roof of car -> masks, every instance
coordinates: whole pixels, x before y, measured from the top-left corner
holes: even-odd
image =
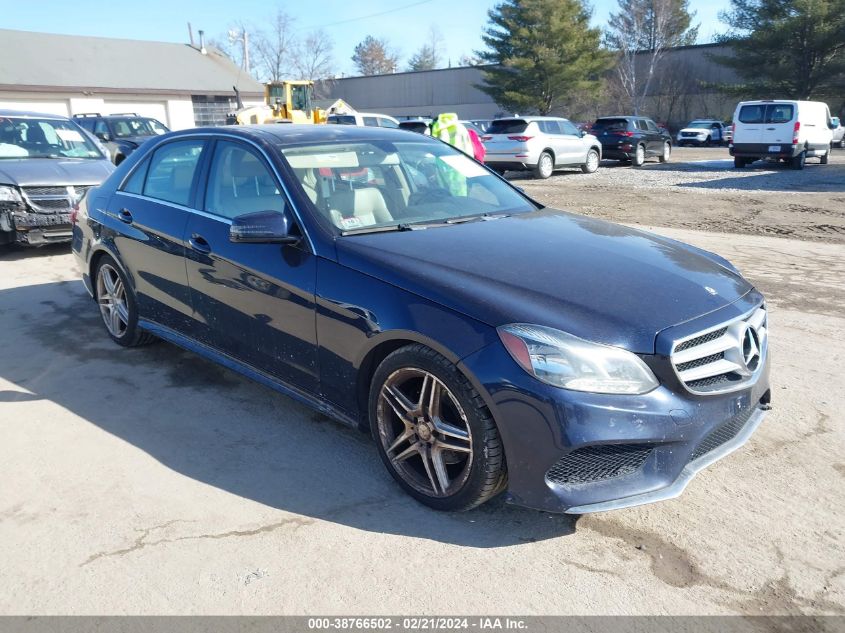
[[[287,144],[298,144],[302,143],[344,141],[355,142],[362,141],[412,139],[418,142],[421,138],[419,134],[396,128],[332,125],[287,124],[261,124],[243,126],[239,125],[197,128],[175,132],[174,136],[202,133],[219,134],[227,134],[281,141]]]
[[[564,117],[554,116],[540,116],[530,115],[528,116],[521,116],[503,117],[493,120],[496,121],[507,121],[518,120],[531,121],[554,120],[569,120]]]
[[[39,112],[4,109],[0,109],[0,117],[4,117],[11,118],[15,117],[24,118],[35,118],[61,120],[70,120],[66,116],[49,113]]]
[[[650,117],[643,116],[639,115],[608,115],[606,116],[598,117],[597,120],[610,119],[650,119]]]

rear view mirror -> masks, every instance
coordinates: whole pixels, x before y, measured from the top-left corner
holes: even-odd
[[[267,243],[296,244],[300,239],[295,223],[287,210],[282,212],[274,211],[263,211],[245,214],[235,217],[230,228],[230,241],[244,243]]]

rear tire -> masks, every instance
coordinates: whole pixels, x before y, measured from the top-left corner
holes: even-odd
[[[642,145],[638,145],[635,152],[634,156],[632,159],[632,165],[635,167],[639,167],[643,165],[645,161],[645,147]]]
[[[790,162],[791,168],[795,170],[803,170],[805,165],[806,159],[806,149],[798,155],[792,158]]]
[[[554,170],[554,161],[551,154],[545,150],[538,158],[538,162],[533,171],[534,177],[540,179],[546,179],[550,177]]]
[[[379,454],[391,475],[407,493],[425,505],[441,511],[463,511],[484,503],[502,490],[508,480],[503,448],[497,427],[482,398],[463,374],[449,361],[429,348],[415,344],[397,349],[382,361],[372,379],[369,396],[369,419]],[[460,449],[452,451],[444,446]]]
[[[138,326],[138,312],[136,298],[123,272],[112,257],[105,255],[98,260],[94,278],[94,292],[105,328],[111,339],[120,346],[131,347],[149,344],[155,341],[155,337]]]
[[[748,163],[747,164],[747,159],[738,157],[734,157],[734,167],[737,168],[744,168]]]
[[[820,157],[820,164],[825,165],[829,164],[829,159],[831,151],[832,150],[828,150],[825,154]]]

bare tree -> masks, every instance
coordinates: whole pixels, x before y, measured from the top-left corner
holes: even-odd
[[[279,81],[283,79],[295,70],[294,60],[297,46],[294,28],[296,20],[282,9],[278,9],[276,13],[271,19],[267,30],[257,31],[253,37],[256,64],[265,79],[271,81]]]
[[[698,26],[690,27],[693,15],[688,11],[688,0],[619,0],[619,12],[610,16],[605,43],[619,55],[616,70],[620,82],[635,114],[639,113],[650,90],[656,67],[669,48],[695,43],[698,33]]]
[[[368,36],[355,47],[352,59],[361,75],[376,75],[396,72],[398,65],[398,54],[391,49],[386,39]]]
[[[334,65],[332,54],[334,45],[331,37],[322,30],[318,30],[310,33],[295,46],[294,65],[298,74],[298,78],[312,80],[324,79],[333,75]]]

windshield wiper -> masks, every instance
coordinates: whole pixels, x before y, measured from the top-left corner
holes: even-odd
[[[489,221],[509,217],[510,214],[495,214],[483,213],[474,215],[445,219],[445,224],[456,224],[473,221]]]
[[[341,231],[342,236],[371,233],[384,232],[390,232],[416,230],[428,228],[424,226],[415,226],[405,223],[401,223],[396,225],[383,226],[363,227]]]

